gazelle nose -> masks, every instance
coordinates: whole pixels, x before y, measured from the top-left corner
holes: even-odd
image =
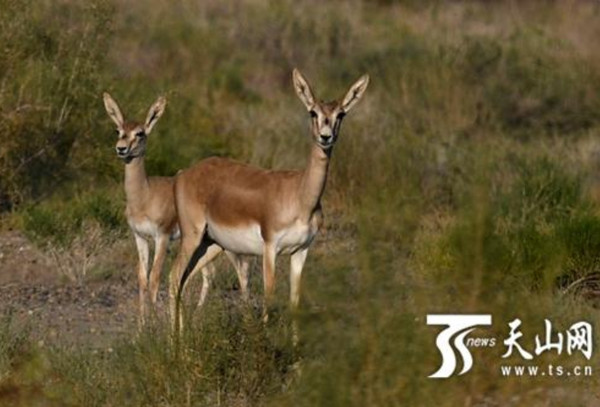
[[[116,150],[118,154],[123,154],[127,151],[127,147],[116,147]]]
[[[323,143],[328,143],[332,139],[332,135],[322,135],[324,134],[320,135],[320,138]]]

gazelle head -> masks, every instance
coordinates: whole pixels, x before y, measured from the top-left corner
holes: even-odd
[[[162,115],[165,109],[166,103],[166,97],[160,96],[150,108],[147,115],[145,122],[141,124],[137,122],[125,122],[118,105],[108,93],[104,93],[103,97],[105,108],[109,116],[117,126],[118,139],[115,147],[118,157],[129,163],[133,158],[143,156],[146,149],[146,138],[158,120]]]
[[[314,142],[324,150],[328,150],[333,146],[337,139],[343,118],[348,112],[360,99],[364,94],[369,82],[369,77],[366,73],[352,85],[346,94],[341,100],[330,102],[317,101],[308,82],[298,70],[294,68],[293,73],[293,82],[296,93],[307,109],[311,117],[311,131]]]

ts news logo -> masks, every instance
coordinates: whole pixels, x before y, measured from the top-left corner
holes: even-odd
[[[473,358],[468,347],[481,347],[490,348],[497,345],[497,337],[466,337],[479,326],[492,326],[492,314],[429,314],[426,321],[427,325],[447,327],[437,335],[436,345],[442,357],[442,363],[439,369],[428,377],[433,378],[447,378],[453,375],[457,369],[457,355],[462,359],[462,368],[457,375],[463,375],[473,367]],[[544,319],[545,335],[535,335],[535,348],[532,355],[520,341],[525,338],[520,329],[522,322],[519,318],[515,319],[508,323],[509,331],[508,336],[502,342],[507,349],[501,357],[503,359],[510,357],[513,353],[524,361],[530,361],[545,352],[555,353],[560,356],[564,349],[569,356],[579,351],[588,360],[592,358],[593,348],[592,325],[586,321],[578,321],[562,332],[555,331],[550,320]],[[580,367],[575,367],[571,372],[567,372],[566,376],[580,372]],[[564,371],[564,367],[560,366],[556,368],[559,377]],[[552,375],[552,365],[547,374]],[[589,370],[591,375],[592,367],[586,366]],[[510,366],[504,368],[510,370]],[[542,377],[547,373],[541,373]]]
[[[464,341],[466,336],[470,333],[478,326],[488,326],[492,324],[492,316],[488,314],[475,314],[471,315],[459,314],[429,314],[426,321],[427,325],[435,325],[448,326],[438,336],[436,340],[436,344],[442,356],[442,365],[437,371],[429,376],[429,378],[445,378],[449,377],[455,372],[457,364],[457,359],[454,348],[461,357],[463,362],[462,369],[458,374],[461,375],[469,371],[473,364],[473,359],[471,354]],[[454,340],[452,342],[454,346],[451,345],[451,341],[454,336]]]

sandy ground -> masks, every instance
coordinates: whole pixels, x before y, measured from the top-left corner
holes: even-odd
[[[130,276],[125,274],[79,283],[70,281],[62,275],[50,258],[37,249],[18,231],[0,234],[0,314],[12,313],[17,322],[26,325],[40,345],[53,344],[98,347],[107,346],[117,338],[133,333],[137,325],[137,282],[133,279],[133,269]],[[164,308],[164,291],[160,300],[159,309]]]

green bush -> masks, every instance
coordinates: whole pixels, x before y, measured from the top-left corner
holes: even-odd
[[[127,227],[124,215],[124,202],[112,196],[102,192],[74,197],[71,201],[66,202],[60,199],[29,207],[24,210],[21,216],[24,230],[33,241],[44,247],[49,244],[65,247],[77,236],[86,233],[86,227],[89,222],[94,222],[107,231],[123,232]]]
[[[557,237],[565,248],[565,255],[566,259],[564,273],[569,280],[574,280],[585,276],[600,271],[600,218],[591,214],[585,214],[576,216],[564,221],[559,227],[557,231]]]
[[[454,57],[466,87],[481,88],[481,108],[489,116],[479,117],[479,124],[497,125],[506,131],[522,138],[529,138],[540,134],[553,135],[559,133],[580,133],[598,125],[600,118],[597,94],[600,84],[600,76],[575,54],[568,43],[556,37],[554,32],[537,27],[517,29],[507,38],[480,36],[466,36],[460,48],[459,57]]]
[[[80,168],[71,162],[74,144],[87,145],[93,149],[97,146],[91,134],[98,124],[98,109],[90,108],[96,100],[100,90],[99,83],[108,44],[108,32],[106,28],[113,8],[104,1],[76,5],[33,1],[4,1],[0,13],[0,79],[2,83],[2,114],[0,118],[0,143],[3,147],[0,153],[0,209],[6,211],[16,204],[25,203],[46,195],[74,170]]]
[[[597,260],[594,243],[596,224],[591,207],[582,191],[582,178],[577,174],[572,174],[559,164],[546,157],[526,159],[506,157],[504,161],[507,165],[494,165],[483,170],[487,175],[478,183],[473,184],[466,197],[462,198],[461,211],[452,225],[447,229],[438,244],[442,245],[441,249],[452,259],[447,265],[460,279],[469,281],[471,275],[480,274],[484,296],[501,288],[517,285],[533,289],[554,289],[557,277],[561,275],[581,275],[594,271]],[[498,184],[493,183],[498,179],[503,181]]]

